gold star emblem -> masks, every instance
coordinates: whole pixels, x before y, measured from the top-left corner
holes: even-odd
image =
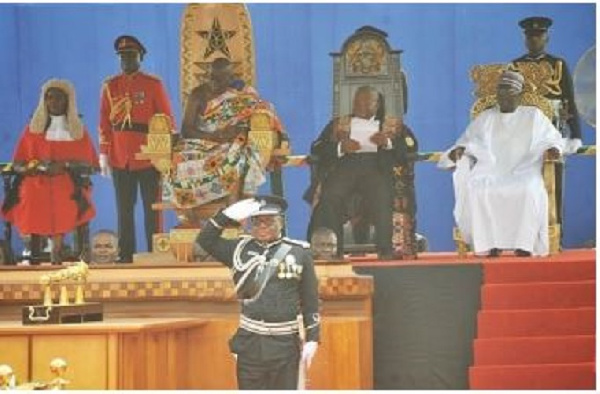
[[[218,19],[214,17],[210,31],[198,31],[200,37],[208,41],[206,49],[204,53],[204,59],[208,58],[209,56],[218,51],[222,52],[229,60],[231,57],[230,51],[227,45],[227,40],[231,39],[237,32],[233,30],[223,30]]]

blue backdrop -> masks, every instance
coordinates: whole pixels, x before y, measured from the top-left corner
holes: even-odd
[[[548,51],[566,58],[572,71],[579,57],[595,43],[596,4],[249,4],[256,47],[257,87],[263,96],[274,103],[291,137],[294,154],[305,153],[331,115],[332,65],[329,53],[339,51],[345,39],[362,25],[371,25],[386,31],[392,48],[404,50],[402,60],[409,82],[409,110],[405,121],[414,129],[423,151],[441,150],[449,146],[465,128],[472,99],[469,69],[476,64],[508,61],[524,53],[523,35],[516,21],[531,15],[544,15],[554,19]],[[149,50],[142,68],[162,77],[168,89],[179,125],[182,113],[179,100],[179,28],[185,4],[1,4],[0,9],[0,40],[4,55],[0,67],[1,162],[10,160],[15,145],[38,100],[40,85],[50,77],[70,79],[77,88],[79,109],[96,142],[101,82],[119,71],[118,59],[113,50],[113,39],[120,34],[135,34]],[[419,163],[417,167],[418,230],[428,237],[431,251],[454,249],[451,235],[453,196],[450,174],[436,169],[433,163]],[[565,245],[571,248],[595,237],[595,158],[570,158],[567,166],[566,195]],[[300,199],[309,179],[307,168],[284,169],[286,194],[290,201],[289,234],[303,240],[309,215],[308,206]],[[99,212],[91,229],[116,228],[115,201],[111,179],[96,177],[94,198]],[[137,204],[137,245],[144,245],[141,204]],[[595,144],[595,130],[585,125],[583,131],[584,144]],[[167,216],[167,225],[175,224],[172,215]]]

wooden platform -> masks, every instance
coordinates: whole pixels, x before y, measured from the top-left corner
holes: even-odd
[[[557,254],[545,257],[517,257],[511,252],[505,252],[500,257],[492,258],[485,256],[477,256],[470,253],[465,257],[461,258],[454,252],[431,252],[419,254],[418,259],[387,261],[377,261],[376,255],[355,256],[351,256],[347,259],[353,267],[370,266],[405,266],[429,264],[477,264],[481,263],[488,264],[493,264],[539,262],[575,262],[585,260],[596,259],[596,249],[569,249]]]
[[[148,319],[165,319],[172,322],[181,319],[197,319],[199,327],[182,335],[186,337],[187,360],[184,364],[194,366],[194,373],[179,375],[164,375],[162,379],[150,379],[145,371],[154,368],[186,368],[177,363],[145,365],[143,372],[131,372],[141,368],[139,360],[129,360],[127,373],[142,375],[129,379],[108,378],[106,367],[87,369],[85,373],[97,374],[83,383],[81,373],[67,378],[77,380],[71,388],[122,389],[236,389],[234,359],[228,349],[228,340],[238,326],[239,307],[228,269],[216,263],[178,264],[165,265],[155,264],[147,266],[126,265],[98,266],[91,268],[85,292],[86,300],[103,303],[106,323],[85,323],[77,325],[56,325],[34,328],[31,335],[53,335],[53,357],[65,357],[74,368],[85,362],[85,357],[62,351],[61,343],[69,344],[74,335],[83,338],[91,332],[100,335],[99,344],[90,351],[105,355],[118,350],[106,350],[109,332],[132,329],[121,322]],[[374,288],[372,277],[356,275],[348,263],[328,263],[317,266],[322,318],[322,342],[312,367],[308,373],[309,387],[316,389],[369,389],[373,388],[372,323],[372,297]],[[40,275],[56,267],[35,267],[0,268],[0,362],[22,366],[16,371],[31,379],[44,379],[43,371],[47,370],[47,360],[39,361],[43,367],[36,367],[38,350],[26,346],[15,351],[13,337],[17,335],[24,346],[32,342],[26,328],[20,325],[21,306],[41,303],[42,289],[38,282]],[[134,352],[165,352],[174,346],[168,345],[158,348],[154,340],[145,344],[146,335],[136,343],[142,347]],[[87,354],[86,339],[82,339],[78,348]],[[74,296],[74,289],[70,289],[70,298]]]

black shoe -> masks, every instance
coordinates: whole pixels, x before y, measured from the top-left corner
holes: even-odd
[[[497,248],[493,248],[489,250],[488,257],[499,257],[502,253],[501,249]]]
[[[515,255],[519,257],[531,257],[531,252],[524,250],[520,249],[516,249],[515,251]]]

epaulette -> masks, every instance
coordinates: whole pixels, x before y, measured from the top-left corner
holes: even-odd
[[[109,76],[108,77],[104,79],[103,84],[107,84],[111,82],[112,80],[117,78],[121,74],[118,74]]]
[[[311,244],[305,241],[304,241],[292,239],[285,237],[283,237],[282,240],[284,242],[289,243],[293,245],[299,246],[305,249],[309,249]]]

